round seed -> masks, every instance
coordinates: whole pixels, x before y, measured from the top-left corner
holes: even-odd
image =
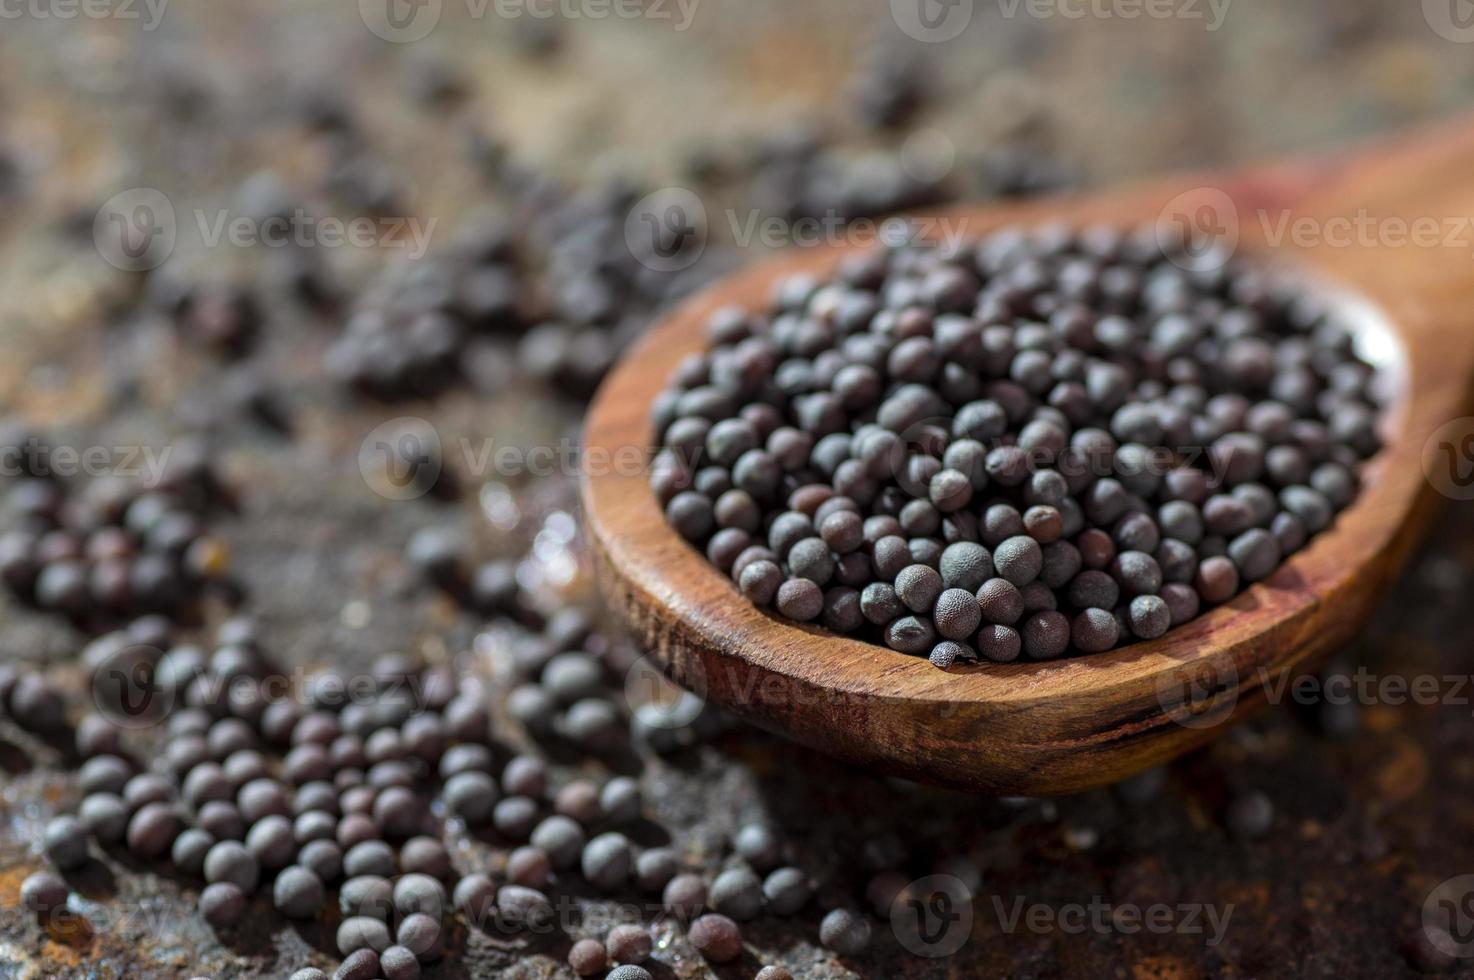
[[[1227,810],[1226,819],[1230,832],[1240,839],[1254,839],[1262,836],[1272,827],[1274,815],[1274,806],[1265,794],[1255,791],[1235,797]]]
[[[639,854],[635,862],[635,881],[643,891],[654,892],[662,890],[679,873],[679,862],[674,852],[670,848],[658,847],[647,849]]]
[[[999,576],[1021,588],[1036,580],[1043,568],[1043,553],[1038,542],[1030,537],[1021,535],[1007,539],[996,548],[993,554],[993,560]]]
[[[502,775],[502,789],[508,794],[514,796],[539,797],[546,791],[547,779],[546,765],[539,759],[529,756],[518,756],[508,761]]]
[[[421,913],[415,913],[401,919],[395,934],[398,945],[407,948],[421,961],[435,959],[440,949],[442,926],[437,918]]]
[[[47,857],[62,870],[69,870],[79,867],[89,859],[87,830],[77,818],[70,816],[60,816],[51,820],[47,825],[44,832],[44,846]]]
[[[542,928],[553,919],[554,910],[551,903],[543,892],[517,885],[506,885],[498,891],[496,902],[499,915],[507,924],[535,929]]]
[[[371,875],[389,878],[398,872],[398,864],[395,854],[388,844],[380,840],[368,840],[350,847],[344,855],[344,873],[351,877]]]
[[[381,953],[391,945],[390,933],[386,924],[381,920],[364,916],[354,916],[344,919],[337,930],[336,941],[340,953],[346,957],[360,950],[371,950],[375,953]]]
[[[761,912],[763,900],[762,883],[753,873],[741,867],[727,870],[716,877],[710,891],[711,906],[723,915],[738,921],[747,921],[754,918]]]
[[[633,865],[633,853],[628,839],[617,833],[604,833],[590,840],[582,850],[581,865],[583,875],[594,887],[604,891],[614,891],[623,885],[628,878]]]
[[[130,850],[139,857],[153,860],[168,851],[181,828],[181,822],[173,805],[154,801],[136,812],[130,821],[126,833],[126,841]]]
[[[67,902],[69,891],[64,881],[60,877],[50,872],[43,871],[32,873],[21,883],[21,902],[30,913],[40,916],[49,915],[56,910],[63,908]]]
[[[734,850],[757,870],[767,870],[773,868],[782,860],[783,844],[782,838],[773,827],[765,823],[749,823],[742,826],[734,837],[733,844]]]
[[[806,904],[812,893],[812,887],[803,872],[796,868],[786,867],[771,872],[763,881],[762,889],[767,908],[773,913],[786,916],[795,914]]]
[[[220,882],[208,885],[200,894],[199,905],[202,916],[211,926],[218,929],[231,927],[237,924],[245,914],[247,904],[245,892],[236,885],[229,882]]]
[[[1231,560],[1225,557],[1218,556],[1208,558],[1201,563],[1193,585],[1202,601],[1212,604],[1224,602],[1233,597],[1238,591],[1240,579],[1237,568]]]
[[[387,948],[379,958],[379,969],[385,980],[418,980],[421,974],[420,963],[414,952],[406,946],[396,945]]]
[[[373,949],[361,948],[347,954],[334,975],[332,980],[371,980],[379,976],[381,965],[379,956]]]
[[[726,963],[734,960],[741,955],[742,949],[741,931],[736,922],[724,915],[712,913],[700,917],[693,921],[688,931],[688,938],[694,948],[704,959],[714,963]]]
[[[858,956],[870,946],[871,928],[868,921],[859,913],[846,909],[834,909],[825,915],[820,925],[820,940],[825,947],[844,956]]]
[[[512,851],[507,860],[507,878],[516,884],[536,889],[547,888],[552,876],[552,863],[548,855],[538,847],[524,846]]]
[[[1172,614],[1166,601],[1158,596],[1152,595],[1141,595],[1132,600],[1129,609],[1129,621],[1132,633],[1142,639],[1154,639],[1165,634],[1172,624]]]
[[[325,894],[323,882],[315,873],[303,867],[293,866],[285,869],[278,875],[273,885],[273,899],[276,909],[288,918],[303,919],[313,917],[323,905]]]
[[[388,879],[373,874],[348,878],[339,889],[339,905],[344,917],[360,916],[387,921],[393,909],[392,886]]]
[[[215,844],[216,839],[206,831],[199,828],[188,828],[175,839],[171,849],[171,860],[179,870],[192,875],[202,875],[206,857]]]
[[[1009,626],[999,625],[986,625],[980,630],[976,639],[978,652],[990,661],[998,663],[1008,663],[1017,659],[1023,647],[1023,641],[1018,631]]]
[[[526,797],[515,796],[502,799],[494,808],[492,822],[497,833],[514,840],[525,840],[538,822],[538,807],[534,801]]]
[[[930,612],[944,588],[942,577],[938,571],[924,564],[914,564],[902,569],[897,575],[895,581],[896,594],[912,612],[924,614]]]
[[[1119,638],[1119,625],[1114,615],[1102,609],[1086,609],[1077,616],[1072,625],[1071,638],[1076,648],[1086,653],[1097,653],[1106,651],[1115,646]]]
[[[115,843],[123,839],[130,816],[129,809],[119,796],[109,793],[93,793],[83,798],[78,811],[78,817],[86,831],[105,843]]]
[[[1228,556],[1237,568],[1242,581],[1255,582],[1267,577],[1277,568],[1283,558],[1278,540],[1269,532],[1259,528],[1254,528],[1233,539],[1228,546]]]
[[[532,832],[530,839],[531,844],[547,853],[556,869],[563,870],[573,867],[578,862],[586,841],[583,829],[573,820],[563,815],[554,815],[543,820]]]
[[[776,607],[783,616],[801,622],[806,622],[817,618],[823,610],[823,595],[818,585],[805,578],[788,579],[779,587],[776,597]]]
[[[205,880],[210,883],[231,883],[246,894],[253,893],[259,881],[259,864],[254,854],[238,842],[227,840],[215,844],[207,853],[203,866]]]
[[[706,885],[699,875],[686,873],[677,875],[665,886],[662,896],[662,905],[667,912],[681,921],[692,921],[706,906],[708,895]]]
[[[1050,659],[1062,655],[1068,647],[1071,639],[1070,621],[1060,613],[1051,611],[1041,611],[1030,616],[1025,620],[1020,631],[1024,652],[1032,659]]]
[[[392,894],[394,908],[401,917],[417,913],[429,915],[438,919],[443,916],[448,901],[444,887],[436,878],[420,873],[410,873],[402,876],[394,884]]]
[[[577,976],[592,976],[601,974],[606,970],[607,962],[604,945],[597,940],[585,938],[576,942],[570,950],[568,957],[569,964]]]
[[[621,822],[636,819],[640,816],[642,808],[641,790],[637,781],[629,777],[615,777],[605,784],[599,795],[599,806],[608,819]]]
[[[599,800],[600,792],[598,787],[592,780],[575,780],[559,790],[554,800],[554,809],[559,813],[586,825],[591,824],[600,819],[603,814]]]
[[[304,845],[299,852],[297,860],[302,866],[315,874],[325,883],[332,883],[342,875],[342,851],[335,842],[328,840],[315,840]]]
[[[400,868],[406,875],[415,874],[426,875],[436,879],[444,879],[449,877],[452,871],[450,856],[445,847],[438,839],[426,835],[410,839],[401,847],[399,856]]]
[[[1018,588],[1003,578],[994,578],[986,582],[978,589],[976,598],[980,609],[981,619],[993,624],[1012,626],[1023,616],[1025,609],[1024,599]]]
[[[950,545],[943,551],[939,564],[939,570],[945,587],[966,589],[975,592],[993,575],[994,568],[991,554],[982,545],[972,542],[957,542]]]
[[[936,630],[941,636],[954,640],[965,640],[975,632],[981,623],[983,613],[978,598],[964,589],[950,589],[943,592],[937,599],[932,612]]]
[[[495,908],[496,887],[489,877],[483,874],[472,874],[463,878],[457,884],[452,895],[454,906],[470,925],[485,929]]]
[[[739,575],[739,586],[744,596],[758,606],[769,606],[775,599],[784,581],[782,571],[774,561],[758,560],[747,565]]]
[[[290,822],[281,815],[269,815],[253,825],[246,835],[245,845],[255,856],[263,868],[270,870],[284,867],[292,861],[297,849]]]
[[[645,969],[636,965],[627,964],[616,967],[605,976],[605,980],[653,980],[652,975]]]
[[[373,807],[373,819],[381,831],[390,838],[408,838],[419,831],[424,815],[423,804],[413,791],[403,786],[391,786],[378,795]]]
[[[653,941],[648,931],[642,926],[630,924],[620,924],[611,929],[606,938],[605,949],[608,961],[619,963],[638,963],[647,960],[653,951]]]
[[[484,826],[492,817],[499,795],[495,782],[488,774],[481,772],[466,772],[455,775],[444,784],[443,797],[447,812],[465,821],[469,826]]]

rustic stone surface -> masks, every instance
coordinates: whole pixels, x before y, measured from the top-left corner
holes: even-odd
[[[157,32],[123,21],[6,20],[0,39],[0,144],[20,149],[24,192],[0,219],[1,388],[5,404],[55,426],[69,445],[165,445],[192,418],[219,418],[228,474],[248,488],[243,515],[222,526],[273,651],[287,664],[365,667],[380,653],[404,649],[494,675],[500,646],[446,600],[428,595],[402,560],[412,530],[454,518],[473,531],[485,555],[522,553],[547,513],[574,508],[573,479],[501,480],[523,519],[499,535],[465,503],[387,502],[369,492],[355,465],[360,441],[381,421],[400,413],[431,418],[443,437],[554,446],[574,430],[578,409],[526,382],[487,398],[462,390],[405,410],[346,405],[316,373],[332,328],[271,297],[261,363],[298,408],[296,440],[282,441],[220,409],[222,368],[151,321],[105,324],[107,310],[137,284],[97,262],[88,242],[57,233],[58,216],[134,184],[188,188],[187,207],[227,207],[234,181],[263,166],[311,171],[312,154],[287,127],[246,128],[257,106],[281,107],[289,85],[325,75],[348,81],[373,133],[414,176],[416,212],[453,222],[482,192],[456,152],[457,126],[423,116],[396,91],[395,72],[414,50],[448,50],[464,60],[483,91],[469,112],[541,162],[571,173],[610,144],[623,143],[654,180],[674,178],[671,150],[699,144],[722,108],[758,123],[828,94],[870,27],[854,3],[768,3],[699,10],[692,32],[593,20],[572,25],[567,60],[527,67],[492,17],[417,45],[386,45],[364,29],[351,4],[303,4],[300,20],[243,1],[167,9]],[[1474,871],[1470,694],[1460,704],[1368,706],[1360,732],[1340,739],[1317,734],[1312,710],[1278,707],[1172,768],[1159,795],[1142,805],[1105,790],[1059,801],[986,801],[877,781],[760,733],[736,729],[713,744],[649,765],[643,795],[679,850],[714,873],[725,843],[743,822],[771,815],[788,831],[798,863],[820,882],[818,901],[793,919],[762,918],[742,928],[750,948],[802,978],[1408,975],[1402,939],[1417,931],[1422,900],[1439,881]],[[1314,23],[1354,4],[1315,5],[1315,12],[1236,9],[1216,36],[1196,25],[1006,20],[979,3],[984,53],[956,71],[958,97],[935,121],[959,140],[986,140],[1030,103],[1053,106],[1059,144],[1100,179],[1194,162],[1238,160],[1293,144],[1321,143],[1432,110],[1474,87],[1466,50],[1429,33],[1415,6],[1348,16],[1333,36]],[[73,759],[0,721],[0,977],[282,977],[307,964],[332,970],[335,918],[287,925],[258,894],[243,927],[222,941],[196,914],[198,884],[112,851],[69,876],[77,919],[42,929],[20,909],[20,882],[40,865],[36,847],[46,820],[79,801],[63,770]],[[842,962],[817,945],[823,909],[862,901],[855,855],[890,831],[916,847],[915,876],[927,873],[931,857],[966,852],[984,869],[971,940],[950,960],[910,956],[879,921],[869,954]],[[1376,673],[1466,678],[1474,669],[1468,637],[1474,510],[1452,508],[1347,661]],[[1003,923],[1019,899],[1051,913],[1098,898],[1106,903],[1234,905],[1222,943],[1209,946],[1204,934],[1038,931]],[[453,927],[449,940],[464,952],[426,968],[426,978],[567,976],[568,938],[532,942],[488,937]],[[85,708],[76,633],[0,599],[0,638],[7,658],[43,666]],[[192,124],[164,116],[156,93],[189,50],[199,53],[206,86],[226,95],[217,117]],[[1277,809],[1272,833],[1252,843],[1232,840],[1221,817],[1232,794],[1263,790]],[[654,928],[656,977],[711,976],[672,923]],[[210,264],[270,275],[272,255],[213,254]],[[484,841],[467,841],[454,858],[465,869],[499,860]],[[1184,85],[1190,101],[1224,111],[1176,111],[1168,84]],[[561,595],[586,598],[593,586],[579,565]],[[749,954],[718,977],[750,977],[760,965]],[[334,255],[360,281],[371,267],[357,256]],[[198,247],[181,242],[179,263],[204,263]]]

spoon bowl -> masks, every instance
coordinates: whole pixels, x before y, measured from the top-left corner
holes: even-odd
[[[787,621],[746,601],[732,582],[669,526],[642,470],[617,466],[585,467],[582,495],[602,588],[650,657],[670,678],[738,715],[822,751],[884,773],[967,790],[1016,795],[1059,794],[1109,784],[1201,745],[1287,689],[1285,683],[1352,638],[1413,546],[1441,496],[1468,494],[1430,467],[1474,432],[1469,383],[1474,371],[1474,235],[1457,246],[1445,236],[1393,234],[1418,222],[1474,226],[1474,125],[1467,123],[1350,155],[1228,174],[1167,179],[1104,194],[938,212],[916,227],[961,228],[973,239],[1006,226],[1060,221],[1131,226],[1175,218],[1219,220],[1242,252],[1331,292],[1341,316],[1353,322],[1364,354],[1387,374],[1391,395],[1381,422],[1384,447],[1363,469],[1361,493],[1333,524],[1263,581],[1158,639],[1059,661],[964,665],[947,670],[868,642]],[[657,443],[649,408],[680,360],[705,348],[705,321],[722,306],[760,308],[778,279],[797,273],[829,275],[850,248],[805,249],[740,272],[677,308],[630,351],[601,387],[585,423],[586,461],[646,457]],[[1347,242],[1340,229],[1369,226],[1375,231]]]

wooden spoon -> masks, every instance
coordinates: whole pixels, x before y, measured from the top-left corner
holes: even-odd
[[[1240,249],[1294,265],[1349,297],[1347,310],[1364,328],[1365,349],[1392,375],[1394,395],[1382,425],[1386,448],[1367,465],[1361,495],[1332,525],[1264,582],[1161,638],[1102,654],[1058,661],[960,666],[949,671],[873,644],[785,621],[746,602],[732,582],[669,528],[643,473],[616,461],[656,445],[649,408],[679,360],[705,346],[705,319],[723,305],[762,307],[776,278],[798,272],[826,275],[847,250],[840,248],[798,250],[729,278],[675,311],[631,350],[598,392],[586,422],[583,501],[606,595],[667,675],[748,720],[846,760],[909,779],[1000,794],[1059,794],[1107,784],[1172,758],[1220,733],[1355,634],[1404,559],[1440,496],[1424,472],[1425,453],[1469,452],[1460,427],[1442,448],[1435,432],[1469,414],[1474,345],[1474,123],[1465,123],[1335,159],[1253,169],[1226,176],[1179,177],[1097,195],[955,209],[938,215],[975,237],[1006,225],[1057,220],[1135,225],[1174,215],[1198,216],[1205,204],[1239,225]]]

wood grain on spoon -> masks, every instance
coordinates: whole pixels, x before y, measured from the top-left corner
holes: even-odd
[[[730,580],[670,529],[642,471],[593,462],[656,446],[649,407],[680,359],[704,348],[707,315],[726,304],[762,308],[776,279],[799,271],[827,275],[845,252],[842,248],[807,249],[741,272],[683,305],[641,340],[604,383],[586,419],[583,498],[604,591],[668,675],[745,718],[838,757],[890,774],[961,788],[1009,794],[1063,793],[1113,782],[1198,746],[1265,702],[1269,691],[1346,642],[1359,629],[1440,498],[1423,473],[1424,446],[1441,426],[1469,414],[1474,341],[1474,121],[1455,126],[1329,160],[1254,169],[1225,176],[1178,177],[1098,195],[955,209],[933,215],[974,238],[1009,224],[1059,220],[1133,225],[1229,199],[1245,253],[1288,264],[1350,297],[1359,317],[1379,320],[1386,329],[1382,366],[1392,373],[1395,396],[1382,423],[1386,446],[1364,471],[1364,490],[1334,524],[1265,581],[1161,638],[1103,654],[1050,662],[970,665],[943,672],[922,659],[778,618],[747,603]]]

